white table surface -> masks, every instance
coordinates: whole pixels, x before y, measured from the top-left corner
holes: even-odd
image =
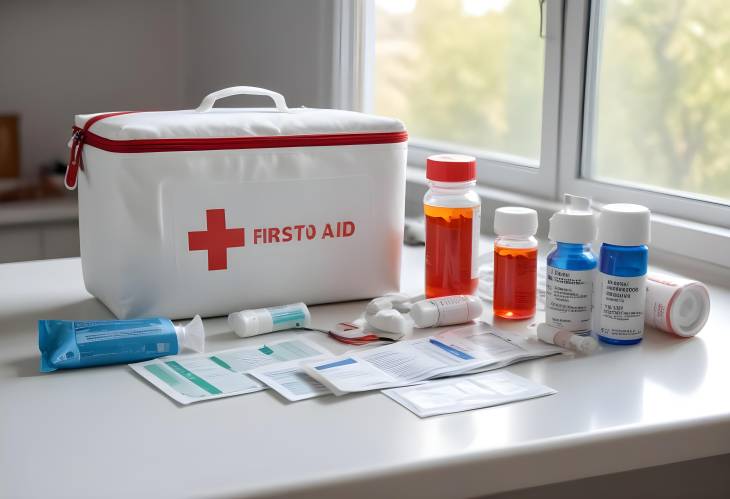
[[[180,407],[122,365],[42,374],[38,372],[37,319],[111,319],[111,313],[84,290],[78,258],[0,265],[0,497],[246,497],[272,495],[292,497],[467,497],[730,453],[730,291],[711,286],[713,308],[708,325],[697,338],[683,340],[649,329],[640,346],[603,348],[597,355],[583,358],[554,357],[512,366],[508,370],[559,390],[557,395],[508,405],[422,420],[378,392],[289,403],[269,391]],[[224,318],[206,320],[210,351],[281,338],[294,333],[240,340],[229,331]],[[365,301],[312,307],[314,326],[323,327],[359,316]],[[406,248],[404,255],[404,291],[417,291],[422,281],[422,248]],[[322,334],[314,339],[337,353],[346,349]],[[497,324],[501,327],[525,328],[528,323]]]

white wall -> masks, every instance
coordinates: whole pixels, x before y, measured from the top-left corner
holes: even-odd
[[[333,9],[334,0],[189,0],[187,4],[186,54],[188,58],[185,95],[189,106],[197,105],[204,95],[219,88],[236,85],[248,85],[264,87],[282,93],[290,106],[329,107],[331,92]],[[265,103],[259,96],[256,101],[239,98],[229,98],[224,106]]]
[[[226,86],[245,84],[266,87],[283,93],[291,106],[329,106],[331,90],[332,22],[333,0],[64,0],[0,0],[0,111],[21,113],[21,151],[23,176],[32,176],[39,165],[54,159],[67,160],[66,146],[74,114],[129,109],[177,109],[195,107],[205,94]],[[224,101],[223,105],[240,105],[255,102],[236,97]]]
[[[0,5],[0,112],[16,112],[21,114],[21,158],[23,175],[32,176],[39,165],[55,158],[67,160],[67,145],[74,114],[129,109],[160,109],[181,107],[183,94],[182,9],[180,0],[144,0],[106,1],[1,0]]]

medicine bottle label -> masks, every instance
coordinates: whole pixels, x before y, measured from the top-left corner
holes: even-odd
[[[640,339],[643,335],[646,294],[646,276],[628,277],[613,276],[600,272],[599,277],[599,285],[600,309],[598,313],[598,334],[608,338],[619,340],[633,340]]]
[[[472,221],[472,244],[471,267],[471,278],[474,279],[478,278],[479,262],[478,263],[479,255],[480,227],[481,225],[481,206],[476,206],[474,209]]]
[[[650,326],[669,332],[674,332],[671,327],[668,310],[669,304],[672,303],[674,295],[681,289],[675,283],[657,282],[653,280],[649,280],[647,287],[646,303],[645,308],[645,323]]]
[[[570,331],[585,331],[591,329],[593,282],[594,270],[566,270],[548,266],[546,280],[546,321],[549,325]]]

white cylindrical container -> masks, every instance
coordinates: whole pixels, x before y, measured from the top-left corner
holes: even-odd
[[[473,320],[477,318],[481,315],[483,308],[481,301],[478,297],[470,295],[456,295],[419,301],[412,306],[410,314],[416,326],[420,328],[459,324]]]
[[[229,325],[239,337],[249,337],[276,331],[298,328],[309,327],[312,320],[306,304],[298,303],[266,308],[247,310],[231,313],[228,317]]]
[[[544,342],[586,354],[592,354],[598,347],[598,342],[588,333],[577,333],[567,330],[554,327],[542,322],[537,327],[537,334],[539,339]]]
[[[710,300],[709,293],[705,285],[701,282],[659,274],[648,274],[647,283],[645,318],[646,324],[661,330],[683,337],[690,337],[696,335],[703,327],[708,319],[710,308]]]

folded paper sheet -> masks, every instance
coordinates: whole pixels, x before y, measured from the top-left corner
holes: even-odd
[[[426,417],[488,407],[555,394],[556,390],[503,370],[492,372],[428,382],[420,385],[384,390],[383,393],[420,417]]]
[[[282,363],[331,355],[328,351],[304,337],[207,354],[167,357],[129,365],[133,370],[150,383],[178,402],[185,405],[194,402],[243,394],[264,390],[266,386],[246,373],[258,367],[277,365]]]
[[[519,334],[496,330],[487,323],[482,322],[445,331],[433,336],[405,341],[353,354],[343,355],[314,362],[308,361],[303,363],[304,371],[328,388],[337,395],[348,393],[410,385],[430,379],[492,370],[522,361],[562,353],[562,349],[539,342],[534,338]]]

